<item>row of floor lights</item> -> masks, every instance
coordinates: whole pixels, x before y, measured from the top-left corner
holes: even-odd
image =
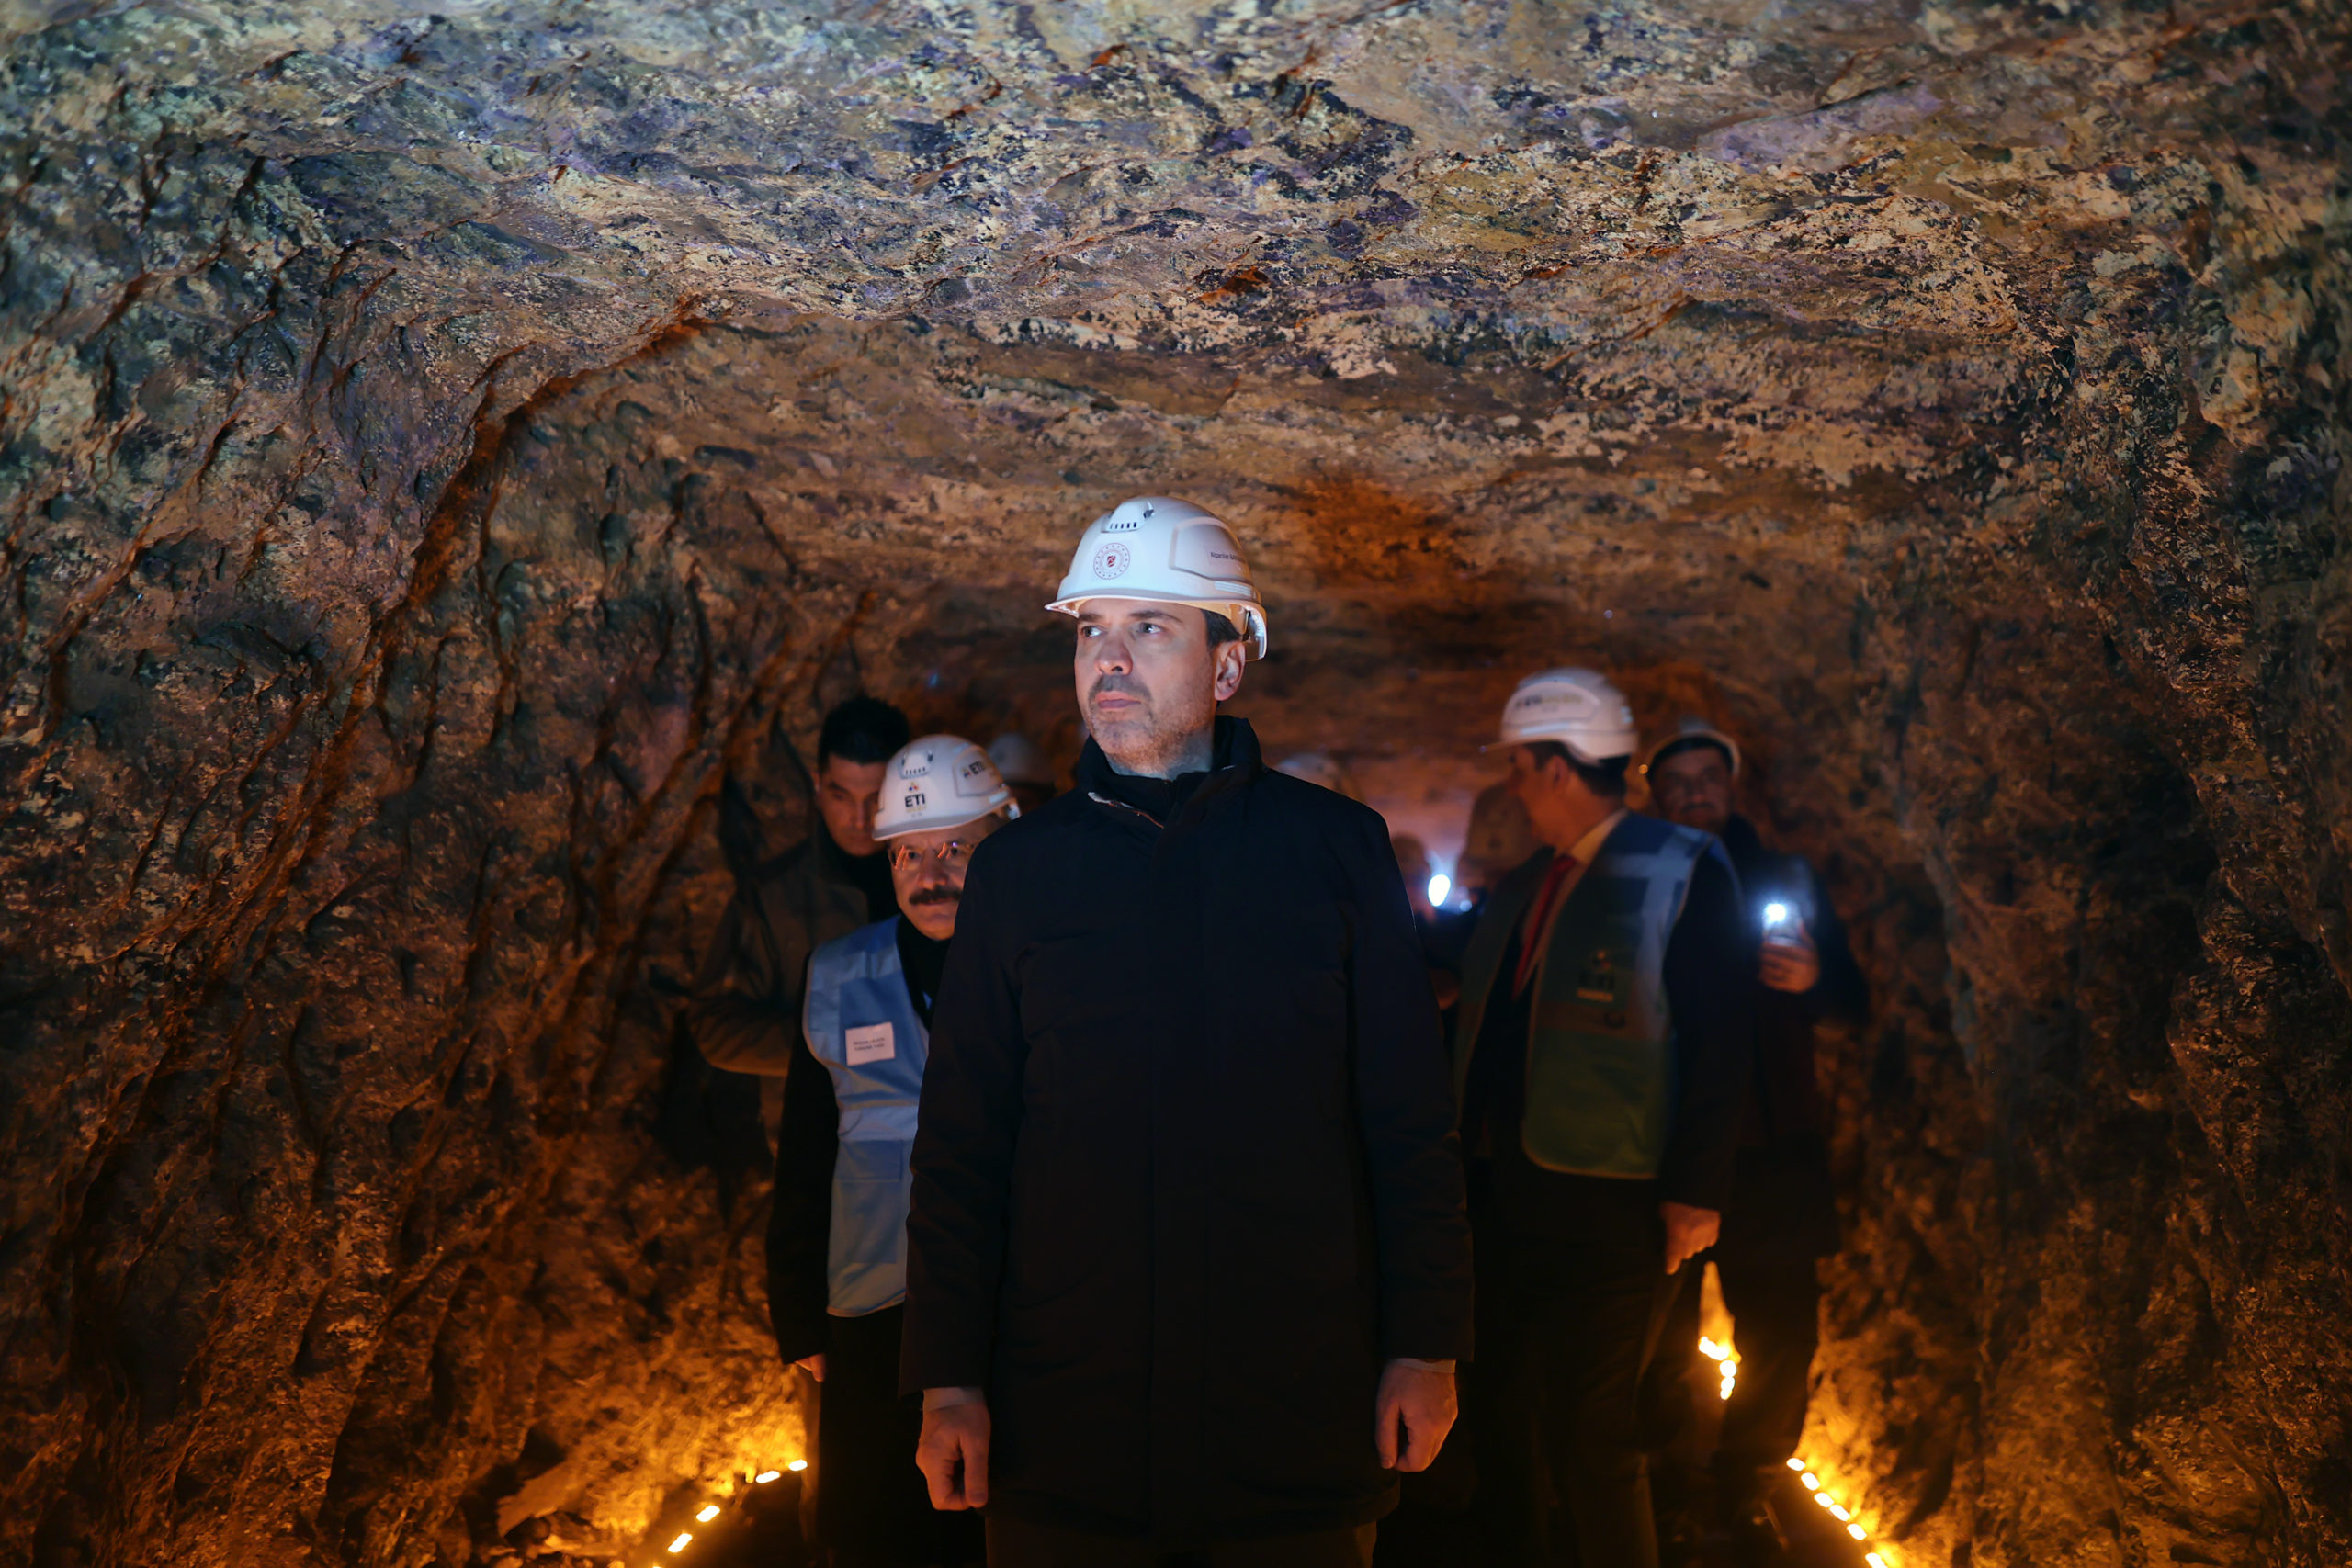
[[[1699,1339],[1698,1347],[1702,1354],[1719,1364],[1720,1371],[1719,1398],[1728,1401],[1736,1385],[1738,1357],[1732,1345],[1718,1342],[1703,1334]]]
[[[1849,1535],[1858,1542],[1867,1540],[1866,1529],[1854,1520],[1850,1510],[1840,1505],[1803,1461],[1792,1457],[1787,1462],[1816,1502],[1844,1526]],[[1732,1346],[1702,1335],[1698,1347],[1702,1355],[1718,1363],[1721,1370],[1719,1396],[1727,1401],[1735,1390],[1739,1358]],[[1865,1554],[1869,1568],[1891,1568],[1887,1561],[1880,1551],[1871,1551]]]
[[[666,1554],[673,1556],[684,1551],[695,1538],[691,1530],[684,1530],[677,1534],[665,1549]],[[705,1506],[694,1516],[697,1522],[707,1523],[718,1517],[722,1511],[722,1505],[712,1503]],[[753,1477],[754,1483],[763,1485],[778,1480],[784,1472],[767,1469]],[[806,1460],[797,1459],[786,1464],[785,1470],[796,1472],[805,1471],[808,1467]]]
[[[1850,1510],[1839,1504],[1803,1460],[1792,1457],[1786,1461],[1789,1468],[1797,1473],[1803,1484],[1813,1495],[1815,1502],[1826,1509],[1845,1527],[1847,1533],[1858,1542],[1866,1541],[1869,1534],[1861,1525],[1854,1521]],[[1865,1554],[1869,1568],[1892,1568],[1881,1551],[1872,1549]]]

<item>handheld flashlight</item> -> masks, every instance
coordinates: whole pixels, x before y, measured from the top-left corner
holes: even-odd
[[[1763,908],[1763,927],[1768,931],[1781,930],[1790,924],[1792,913],[1790,907],[1785,902],[1775,900],[1766,904]]]

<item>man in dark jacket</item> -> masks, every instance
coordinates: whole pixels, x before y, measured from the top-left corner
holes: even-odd
[[[1721,848],[1706,836],[1627,813],[1623,797],[1636,738],[1630,709],[1613,685],[1589,670],[1552,670],[1522,682],[1505,709],[1502,729],[1516,792],[1544,848],[1494,888],[1464,957],[1455,1051],[1478,1268],[1480,1360],[1470,1390],[1483,1562],[1503,1568],[1557,1561],[1529,1439],[1566,1520],[1559,1533],[1582,1568],[1656,1568],[1657,1554],[1637,1416],[1640,1382],[1679,1267],[1712,1244],[1728,1196],[1737,1111],[1749,1072],[1748,954],[1736,879]]]
[[[698,974],[689,1020],[697,1049],[712,1066],[762,1078],[763,1117],[772,1145],[786,1145],[785,1086],[797,1061],[808,1063],[805,1076],[822,1074],[807,1054],[800,1025],[805,971],[813,950],[897,911],[889,868],[872,832],[886,761],[910,739],[909,721],[899,708],[863,694],[835,706],[820,728],[815,788],[820,827],[797,845],[763,865],[748,886],[739,886]],[[782,1244],[770,1235],[771,1317],[778,1297],[775,1264]]]
[[[1860,1022],[1867,1011],[1867,987],[1852,956],[1842,923],[1804,860],[1767,850],[1755,828],[1732,807],[1742,760],[1733,738],[1698,718],[1685,718],[1651,756],[1644,771],[1659,815],[1673,822],[1720,837],[1738,873],[1759,954],[1753,984],[1757,1068],[1742,1113],[1733,1194],[1713,1252],[1739,1358],[1715,1460],[1720,1492],[1736,1528],[1760,1546],[1772,1529],[1761,1506],[1802,1436],[1818,1315],[1817,1259],[1838,1250],[1838,1233],[1815,1064],[1815,1025],[1831,1015]],[[1665,1359],[1686,1366],[1695,1339],[1696,1278]]]
[[[1453,1361],[1469,1350],[1468,1242],[1437,1017],[1398,873],[1379,816],[1327,790],[1266,769],[1248,724],[1215,715],[1264,640],[1264,615],[1228,529],[1191,506],[1157,498],[1126,502],[1090,528],[1056,607],[1077,616],[1076,690],[1091,733],[1072,790],[991,837],[976,854],[934,1022],[913,1163],[904,1387],[926,1399],[922,1462],[938,1506],[986,1506],[994,1568],[1117,1568],[1182,1561],[1222,1567],[1361,1568],[1399,1471],[1425,1467],[1453,1422]]]

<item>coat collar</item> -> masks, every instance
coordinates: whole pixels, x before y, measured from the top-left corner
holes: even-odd
[[[1261,747],[1248,720],[1221,715],[1214,722],[1212,767],[1209,773],[1187,774],[1171,781],[1119,773],[1090,736],[1074,772],[1078,787],[1099,803],[1136,812],[1163,827],[1215,798],[1254,781],[1264,772]]]

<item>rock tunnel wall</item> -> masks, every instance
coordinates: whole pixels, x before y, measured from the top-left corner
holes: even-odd
[[[1072,750],[1062,640],[1035,611],[1077,525],[1124,493],[1181,492],[1235,519],[1270,585],[1278,649],[1238,703],[1281,745],[1340,750],[1399,816],[1458,807],[1488,715],[1524,668],[1580,658],[1623,671],[1646,724],[1708,705],[1758,739],[1758,810],[1829,868],[1881,1001],[1874,1027],[1834,1052],[1849,1249],[1833,1269],[1812,1451],[1909,1564],[2335,1563],[2352,1550],[2352,1439],[2344,1427],[2352,1152],[2344,447],[2346,20],[2340,8],[1513,6],[1036,8],[330,5],[0,8],[0,1555],[40,1563],[466,1562],[521,1518],[556,1514],[597,1555],[630,1551],[694,1495],[803,1443],[759,1301],[760,1154],[741,1087],[695,1069],[679,997],[729,884],[716,829],[729,773],[772,846],[798,832],[796,774],[825,702],[862,682],[943,725],[1024,724]]]

